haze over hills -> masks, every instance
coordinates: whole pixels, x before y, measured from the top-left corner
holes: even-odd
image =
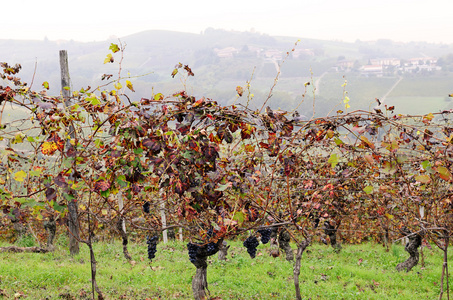
[[[398,43],[388,40],[346,42],[309,39],[298,40],[292,37],[272,36],[251,32],[235,32],[208,28],[201,34],[196,34],[166,31],[146,31],[121,38],[126,47],[121,67],[123,77],[130,75],[136,91],[133,96],[139,99],[159,92],[169,94],[184,88],[197,97],[206,96],[224,104],[247,102],[246,96],[237,99],[236,86],[243,86],[251,79],[250,91],[254,96],[250,103],[252,107],[259,107],[267,97],[279,70],[281,75],[269,103],[273,108],[291,110],[296,107],[308,115],[313,114],[313,99],[315,99],[315,114],[321,116],[326,114],[337,106],[342,109],[342,100],[347,93],[351,101],[351,109],[367,109],[375,105],[375,99],[384,97],[389,105],[395,105],[400,113],[420,114],[449,108],[451,104],[447,95],[453,92],[453,45],[422,43]],[[59,50],[68,49],[72,89],[105,84],[101,79],[102,74],[113,74],[117,79],[120,54],[115,54],[116,62],[112,64],[103,64],[111,43],[118,43],[118,39],[113,38],[102,42],[83,43],[72,41],[48,41],[0,40],[0,60],[13,64],[18,63],[22,64],[21,78],[28,82],[33,81],[34,89],[41,89],[41,82],[48,81],[51,88],[50,93],[58,94],[60,89]],[[170,76],[174,66],[180,62],[191,67],[195,75],[184,82]],[[313,83],[305,90],[304,82]]]

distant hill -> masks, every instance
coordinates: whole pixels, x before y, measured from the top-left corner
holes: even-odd
[[[424,91],[436,98],[428,101],[436,101],[435,108],[442,107],[444,96],[453,91],[453,87],[448,84],[453,68],[453,45],[421,43],[397,43],[389,40],[345,42],[310,39],[297,40],[293,37],[273,36],[250,32],[235,32],[209,28],[200,34],[165,31],[145,31],[120,38],[126,46],[122,67],[122,76],[148,75],[131,79],[137,91],[135,97],[150,97],[153,92],[170,93],[184,88],[184,83],[170,75],[175,65],[180,62],[189,65],[196,75],[185,83],[188,91],[198,96],[207,96],[225,104],[246,100],[237,99],[235,88],[239,85],[243,86],[251,79],[252,106],[260,106],[267,96],[280,69],[280,77],[269,104],[274,108],[290,109],[305,101],[299,108],[307,114],[312,113],[313,96],[317,105],[315,113],[322,115],[329,111],[342,100],[345,91],[350,96],[352,108],[368,108],[375,99],[386,94],[392,100],[392,94],[387,93],[400,76],[406,78],[396,90],[393,100],[403,97],[405,106],[411,101],[404,97],[410,97],[411,83],[423,88],[423,80],[411,80],[410,78],[430,78]],[[52,94],[58,94],[60,89],[60,79],[58,51],[62,49],[68,50],[71,79],[74,89],[102,84],[101,74],[118,74],[118,64],[103,64],[110,43],[119,43],[115,38],[101,42],[84,43],[72,41],[48,41],[0,40],[0,60],[11,64],[18,63],[22,65],[21,77],[28,82],[33,81],[33,88],[39,89],[43,81],[49,81]],[[403,63],[413,58],[440,58],[442,71],[419,73],[398,73],[398,68],[387,69],[377,76],[363,73],[360,68],[379,58],[395,58]],[[312,82],[305,94],[304,84],[307,80]],[[437,78],[441,78],[445,84],[438,84]],[[345,88],[341,87],[346,78],[348,82]],[[431,105],[424,105],[425,109],[429,109]],[[318,91],[313,90],[314,82]]]

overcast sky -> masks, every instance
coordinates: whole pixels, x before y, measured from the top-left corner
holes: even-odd
[[[253,29],[258,32],[273,35],[292,36],[298,38],[314,38],[328,40],[340,40],[353,42],[358,39],[365,41],[385,38],[397,41],[423,41],[439,43],[453,43],[453,0],[381,0],[377,1],[359,0],[299,0],[295,1],[281,0],[266,1],[230,0],[217,1],[193,0],[128,1],[80,0],[73,1],[49,0],[6,0],[1,3],[1,18],[0,39],[34,39],[41,40],[46,37],[51,40],[102,41],[112,36],[123,37],[127,35],[146,30],[170,30],[186,32],[199,33],[209,27],[228,30],[247,31]]]

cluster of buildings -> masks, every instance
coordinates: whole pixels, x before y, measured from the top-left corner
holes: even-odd
[[[241,52],[246,52],[253,53],[257,57],[261,57],[268,60],[277,61],[283,60],[286,53],[279,49],[264,49],[259,47],[251,46],[245,46],[242,50],[234,47],[229,47],[218,49],[220,48],[215,48],[214,51],[219,58],[232,58],[237,55]],[[292,57],[296,59],[302,57],[313,56],[316,54],[310,49],[295,49],[291,53]]]
[[[370,76],[381,77],[385,75],[404,74],[413,74],[431,72],[441,70],[441,67],[437,65],[437,58],[429,57],[420,57],[416,58],[405,59],[391,58],[377,58],[369,59],[367,64],[363,64],[357,60],[339,60],[332,69],[338,72],[347,72],[352,70],[360,72],[364,76]],[[215,54],[220,58],[232,58],[242,53],[249,53],[256,57],[260,57],[267,60],[275,62],[283,60],[287,54],[280,49],[265,49],[254,46],[245,46],[241,49],[235,48],[236,47],[216,48],[214,50]],[[309,49],[295,49],[291,52],[291,56],[296,59],[315,56],[314,50]]]
[[[421,57],[417,58],[404,59],[390,58],[380,58],[370,59],[366,65],[361,65],[358,61],[346,60],[339,60],[334,68],[337,71],[349,71],[353,69],[358,70],[363,76],[375,76],[380,77],[386,75],[392,75],[396,73],[402,74],[406,73],[410,73],[414,74],[418,73],[431,72],[441,70],[441,67],[437,65],[437,58],[429,57]]]

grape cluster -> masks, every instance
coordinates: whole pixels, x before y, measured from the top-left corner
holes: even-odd
[[[155,256],[156,251],[157,253],[157,248],[158,236],[155,236],[151,237],[147,237],[148,251],[148,257],[151,261]]]
[[[189,258],[192,263],[195,263],[196,261],[196,257],[199,250],[199,246],[195,244],[189,242],[187,245],[187,247],[189,254]]]
[[[273,231],[269,228],[265,228],[263,229],[259,229],[258,232],[261,236],[261,241],[263,244],[267,244],[269,241],[271,237],[271,232]]]
[[[219,251],[217,243],[211,242],[207,244],[206,247],[207,256],[209,256],[213,255]]]
[[[143,205],[143,210],[144,212],[149,214],[150,212],[150,202],[146,201]]]
[[[259,244],[259,243],[256,237],[254,236],[250,236],[244,241],[243,245],[247,248],[247,252],[248,252],[251,258],[255,258],[256,254],[256,249]]]

